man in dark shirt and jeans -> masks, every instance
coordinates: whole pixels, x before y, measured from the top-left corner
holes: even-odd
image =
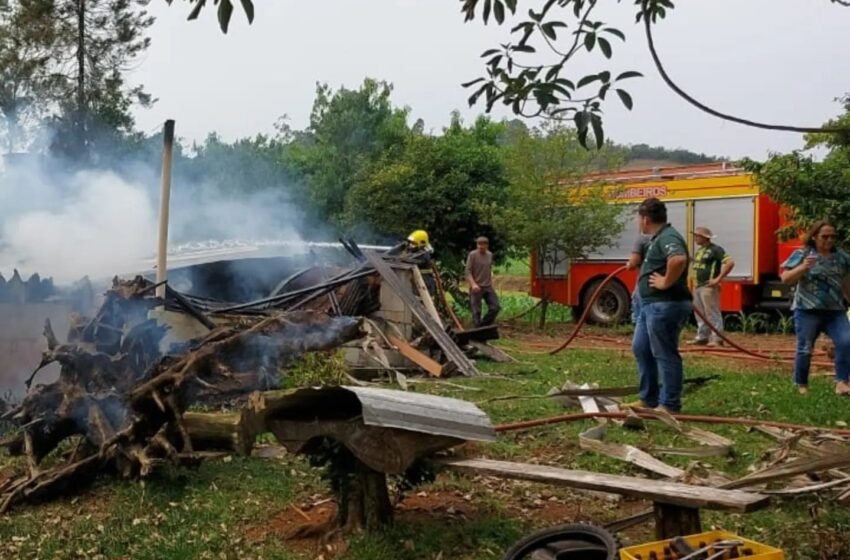
[[[638,209],[642,234],[651,236],[640,270],[638,285],[641,308],[633,340],[633,351],[639,368],[640,401],[634,406],[646,408],[657,408],[669,412],[675,412],[681,410],[681,396],[683,380],[683,367],[678,348],[680,335],[692,312],[692,302],[687,283],[688,251],[685,239],[667,221],[667,209],[663,202],[654,197],[644,201]],[[662,382],[659,388],[659,374]]]

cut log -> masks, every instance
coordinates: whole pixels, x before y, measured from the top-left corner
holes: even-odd
[[[232,451],[240,455],[246,456],[250,455],[257,436],[257,428],[253,414],[249,410],[233,413],[210,413],[188,412],[184,414],[183,421],[190,438],[193,450],[223,450]]]

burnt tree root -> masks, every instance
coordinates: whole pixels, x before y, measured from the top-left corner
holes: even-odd
[[[253,421],[230,417],[223,420],[184,413],[192,403],[215,404],[245,398],[251,393],[279,383],[274,377],[303,353],[334,348],[361,335],[359,319],[306,312],[221,317],[223,324],[201,338],[168,346],[162,351],[168,329],[147,316],[164,302],[153,297],[149,282],[139,277],[131,281],[115,281],[96,317],[74,325],[67,344],[60,344],[49,327],[45,329],[49,346],[38,369],[57,361],[61,367],[57,382],[32,386],[23,401],[2,416],[19,425],[19,433],[3,442],[10,451],[25,455],[27,470],[0,489],[0,514],[19,503],[53,498],[70,489],[78,489],[100,473],[115,472],[124,477],[146,477],[162,465],[193,462],[203,457],[195,448],[215,447],[211,442],[225,440],[230,449],[244,453],[253,441]],[[49,468],[43,467],[43,459],[52,454],[59,455]],[[65,453],[63,443],[76,438],[77,446]]]

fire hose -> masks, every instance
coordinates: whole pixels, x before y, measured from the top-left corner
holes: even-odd
[[[575,340],[587,321],[592,308],[602,294],[605,288],[622,272],[626,270],[627,266],[622,266],[615,270],[602,280],[592,294],[582,314],[573,330],[563,343],[556,348],[549,351],[549,354],[554,355],[559,353],[565,349]],[[737,343],[713,325],[698,308],[694,308],[693,312],[706,326],[726,344],[730,347],[742,353],[757,359],[776,362],[793,362],[793,358],[784,358],[775,356],[771,356],[750,350]]]

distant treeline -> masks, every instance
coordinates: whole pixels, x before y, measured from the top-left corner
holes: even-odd
[[[698,164],[718,162],[723,160],[723,158],[707,155],[703,153],[697,153],[684,149],[670,149],[659,146],[651,146],[647,144],[622,145],[622,148],[626,154],[626,161],[641,160],[654,160],[669,161],[678,164]]]

